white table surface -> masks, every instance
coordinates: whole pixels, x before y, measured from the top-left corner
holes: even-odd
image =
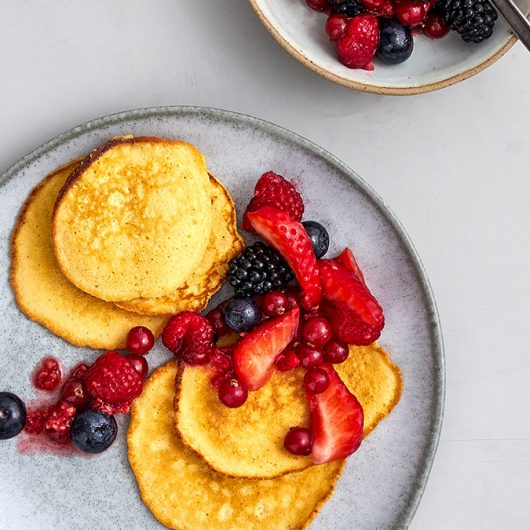
[[[213,106],[250,114],[278,123],[318,143],[346,162],[370,183],[396,213],[411,236],[428,271],[438,303],[444,331],[447,365],[447,394],[444,424],[439,449],[425,494],[411,529],[521,529],[530,527],[530,313],[530,152],[528,127],[530,123],[530,56],[519,43],[498,63],[472,79],[439,92],[408,98],[383,97],[350,91],[322,79],[292,59],[268,35],[245,0],[80,0],[1,0],[0,21],[0,114],[1,118],[0,171],[46,140],[80,123],[99,116],[136,107],[179,104]]]

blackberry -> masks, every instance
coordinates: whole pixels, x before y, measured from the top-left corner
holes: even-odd
[[[366,11],[362,4],[361,0],[329,0],[329,5],[330,3],[332,13],[339,13],[344,14],[349,17],[354,17]]]
[[[238,257],[231,261],[229,268],[229,282],[234,288],[237,296],[244,296],[261,295],[273,290],[282,288],[288,285],[292,280],[294,276],[292,272],[277,252],[262,242],[257,241],[254,245],[247,247],[243,253]]]
[[[465,42],[473,42],[478,44],[492,35],[494,25],[498,15],[491,3],[487,0],[439,0],[436,5],[436,8],[446,23],[452,30],[457,31]]]

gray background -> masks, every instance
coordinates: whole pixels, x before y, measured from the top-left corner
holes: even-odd
[[[481,528],[526,528],[530,517],[527,495],[530,485],[530,426],[527,419],[530,406],[528,345],[530,340],[527,309],[530,292],[530,231],[527,126],[530,109],[530,58],[519,44],[501,61],[477,77],[443,91],[411,98],[389,98],[356,93],[332,84],[302,67],[270,38],[244,0],[165,0],[21,1],[3,2],[0,20],[0,98],[3,131],[0,149],[0,169],[5,169],[29,151],[60,132],[89,119],[128,108],[173,104],[192,104],[220,107],[256,115],[292,129],[330,150],[364,177],[393,209],[410,233],[429,273],[437,299],[444,329],[447,361],[447,396],[445,422],[438,454],[424,498],[413,524],[412,529]]]

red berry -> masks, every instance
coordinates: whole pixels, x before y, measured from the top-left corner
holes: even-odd
[[[302,328],[302,337],[305,342],[317,346],[323,346],[331,340],[332,334],[331,325],[327,319],[320,317],[313,317],[305,322]]]
[[[74,406],[78,410],[82,409],[87,405],[90,398],[89,397],[84,387],[83,380],[71,378],[67,380],[62,389],[61,396],[61,400],[70,404]]]
[[[423,2],[415,2],[411,0],[406,0],[401,2],[395,6],[395,16],[399,22],[405,26],[412,27],[420,26],[427,14],[427,9]]]
[[[143,355],[134,354],[130,354],[125,358],[131,363],[133,367],[140,375],[144,380],[147,375],[148,371],[148,363]]]
[[[321,349],[315,346],[312,346],[302,343],[296,347],[296,353],[300,359],[300,365],[305,368],[308,368],[319,365],[323,360],[323,353]]]
[[[144,355],[148,353],[152,348],[154,344],[154,338],[153,334],[149,328],[142,326],[138,326],[133,328],[128,332],[126,345],[128,350],[133,354]]]
[[[34,383],[37,388],[41,390],[50,391],[54,390],[60,385],[62,374],[58,360],[52,357],[49,357],[42,360],[36,371],[34,379]]]
[[[427,17],[423,29],[424,34],[433,39],[439,39],[445,37],[449,32],[449,28],[442,17],[436,13],[430,13]]]
[[[280,355],[275,361],[275,366],[276,364],[277,369],[283,372],[289,371],[299,366],[300,364],[300,359],[294,351],[290,350],[285,353]]]
[[[377,15],[382,17],[389,18],[393,17],[394,13],[394,8],[393,3],[389,0],[362,0],[362,4],[365,9],[370,12]]]
[[[326,22],[325,30],[328,36],[329,40],[333,42],[338,40],[345,35],[346,26],[348,21],[348,17],[344,14],[334,13],[329,16]]]
[[[287,297],[284,293],[277,291],[271,291],[263,296],[261,307],[263,312],[268,316],[272,317],[276,317],[282,315],[288,310],[289,306],[289,302]]]
[[[96,361],[90,368],[87,373],[85,385],[88,395],[95,399],[99,399],[106,403],[114,404],[131,401],[138,396],[139,396],[143,388],[143,379],[126,357],[114,351],[111,351],[99,357]]]
[[[26,422],[24,427],[24,431],[30,434],[40,434],[44,428],[44,424],[47,418],[48,414],[48,408],[44,408],[28,413],[27,416]]]
[[[304,385],[307,391],[313,394],[319,394],[325,391],[329,386],[330,381],[328,376],[325,371],[318,367],[313,367],[308,369],[304,377]]]
[[[291,288],[285,291],[285,294],[287,298],[288,309],[291,309],[295,307],[298,307],[300,303],[299,295],[299,291],[295,291],[297,290]]]
[[[328,0],[306,0],[307,5],[312,9],[319,12],[324,12],[328,10],[330,8]]]
[[[344,343],[337,340],[333,340],[327,344],[324,349],[324,357],[325,361],[334,364],[339,364],[343,362],[348,358],[349,352],[348,346]]]
[[[162,333],[162,340],[164,345],[176,355],[178,354],[184,361],[191,365],[208,364],[213,346],[214,332],[211,324],[205,317],[197,313],[186,311],[173,316],[166,325]]]
[[[229,371],[233,370],[233,363],[232,352],[231,348],[224,348],[222,349],[214,348],[211,355],[210,359],[210,363],[214,368],[218,372],[225,373]]]
[[[81,363],[74,368],[70,376],[71,378],[76,379],[84,380],[86,376],[86,374],[90,366],[84,363]]]
[[[210,382],[214,388],[218,391],[222,383],[227,380],[234,378],[235,376],[234,372],[229,370],[230,371],[224,372],[217,372],[212,378]]]
[[[222,381],[219,387],[218,394],[220,401],[226,406],[230,408],[237,408],[243,405],[246,401],[248,397],[248,391],[246,387],[242,382],[235,378],[230,378]]]
[[[366,283],[362,271],[359,266],[354,256],[352,251],[346,247],[340,255],[330,261],[338,266],[341,266],[351,272],[358,281],[360,281],[366,288]]]
[[[318,394],[306,392],[310,408],[312,430],[314,438],[312,453],[312,459],[315,464],[319,464],[336,460],[344,459],[358,449],[363,438],[363,432],[364,416],[362,407],[354,395],[349,391],[331,365],[324,363],[319,367],[327,373],[329,380],[328,389]]]
[[[301,427],[292,427],[284,438],[284,446],[286,450],[295,455],[304,456],[311,454],[313,441],[313,437],[311,432],[309,429]]]
[[[237,375],[247,388],[252,391],[261,388],[269,380],[273,373],[275,359],[289,346],[298,328],[300,312],[298,308],[293,308],[282,316],[271,319],[261,324],[241,339],[234,347],[234,364]]]
[[[90,409],[100,411],[110,415],[112,415],[120,413],[125,414],[129,413],[132,402],[128,401],[117,402],[112,404],[105,402],[100,399],[94,399],[90,404]]]
[[[242,228],[255,234],[255,228],[248,217],[248,213],[255,211],[265,206],[273,207],[286,213],[289,218],[296,221],[301,221],[303,215],[304,209],[303,199],[292,184],[281,176],[271,172],[266,172],[258,181],[256,185],[254,195],[246,209],[243,219]]]
[[[368,345],[379,337],[384,324],[384,317],[382,308],[366,287],[357,278],[353,272],[345,268],[334,260],[321,260],[319,263],[321,276],[324,287],[324,294],[325,302],[321,306],[331,324],[334,333],[340,340],[349,344]]]
[[[216,334],[218,339],[231,333],[230,329],[225,323],[223,317],[223,312],[224,304],[221,304],[209,312],[206,317],[212,326],[214,331]]]
[[[70,427],[76,413],[76,408],[71,404],[64,402],[60,402],[49,408],[47,418],[44,424],[44,429],[47,436],[54,441],[61,444],[67,444],[70,440]]]
[[[346,66],[350,68],[359,68],[367,70],[373,70],[372,60],[376,53],[379,40],[379,26],[377,17],[369,13],[363,13],[348,21],[344,36],[338,40],[336,50],[339,61]]]
[[[304,309],[310,310],[318,306],[322,298],[322,287],[317,262],[312,243],[303,225],[297,221],[291,219],[285,212],[269,206],[265,206],[256,211],[247,212],[248,219],[259,236],[280,253],[294,273],[301,289],[301,304]]]

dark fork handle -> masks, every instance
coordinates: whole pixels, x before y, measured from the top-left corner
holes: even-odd
[[[490,0],[499,13],[504,18],[515,34],[530,52],[530,22],[513,0]]]

